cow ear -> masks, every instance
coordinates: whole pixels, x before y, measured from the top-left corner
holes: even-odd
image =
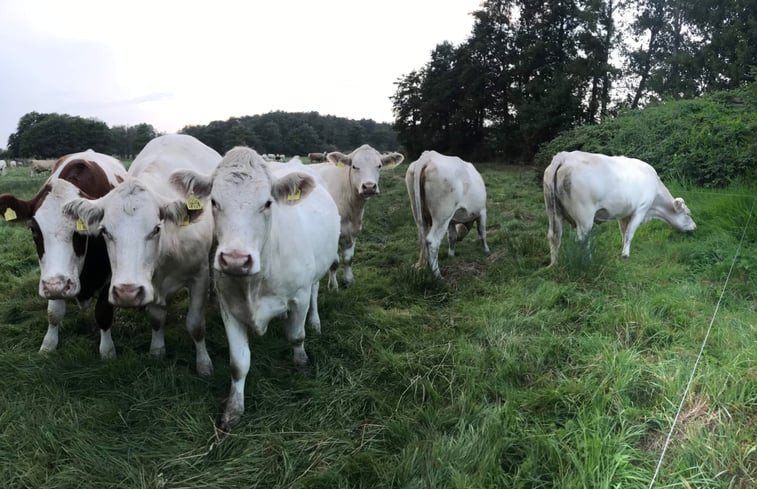
[[[27,201],[21,200],[10,194],[2,194],[0,197],[0,215],[5,221],[12,222],[24,222],[28,220],[32,217],[32,205]]]
[[[201,175],[191,170],[177,170],[170,175],[169,182],[177,191],[186,196],[192,194],[201,199],[207,198],[210,194],[212,189],[212,181],[210,177]]]
[[[681,212],[686,208],[685,203],[683,198],[675,198],[673,202],[674,203],[674,207],[677,212]]]
[[[99,234],[99,227],[103,217],[104,211],[98,200],[93,201],[88,199],[78,198],[66,203],[62,208],[62,213],[73,219],[77,220],[77,231],[83,233],[94,235]]]
[[[185,226],[197,221],[204,211],[204,206],[195,198],[195,204],[182,200],[177,200],[160,205],[159,214],[160,219],[181,226]]]
[[[283,204],[292,205],[298,204],[315,188],[316,184],[315,180],[308,174],[300,172],[293,172],[280,178],[273,183],[272,190],[272,195],[276,201]]]
[[[394,152],[389,154],[381,156],[382,169],[392,169],[399,165],[404,161],[404,157],[401,153]]]
[[[347,155],[340,152],[331,152],[326,155],[326,159],[338,167],[347,167],[351,166],[351,158]]]

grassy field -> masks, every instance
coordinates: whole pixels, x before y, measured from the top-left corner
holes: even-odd
[[[219,439],[214,429],[229,388],[228,350],[217,305],[208,309],[209,349],[216,368],[212,378],[202,379],[194,371],[194,347],[183,326],[186,295],[181,295],[169,309],[166,359],[149,357],[150,330],[140,311],[118,311],[113,334],[119,358],[101,362],[93,311],[69,306],[57,353],[37,354],[46,326],[46,302],[37,296],[38,264],[27,228],[0,223],[0,397],[0,486],[8,488],[578,488],[647,488],[722,289],[754,200],[755,186],[713,191],[670,186],[674,196],[684,196],[699,227],[694,235],[681,235],[659,221],[642,225],[633,242],[630,259],[620,259],[621,243],[617,225],[607,223],[594,229],[590,262],[575,244],[572,229],[564,237],[560,266],[548,270],[547,222],[539,177],[532,169],[479,165],[488,187],[490,256],[484,256],[473,233],[457,246],[457,257],[439,260],[445,282],[433,282],[429,272],[412,269],[419,250],[404,183],[406,164],[382,176],[382,194],[370,201],[355,258],[356,285],[333,293],[323,286],[319,304],[324,334],[305,341],[312,365],[303,371],[292,366],[290,349],[275,322],[265,337],[252,339],[252,365],[246,389],[246,413],[231,435]],[[753,216],[655,488],[757,488],[757,216]],[[30,179],[24,168],[0,179],[0,190],[33,195],[43,178]]]

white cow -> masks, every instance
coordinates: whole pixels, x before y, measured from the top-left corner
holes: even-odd
[[[473,165],[457,157],[443,155],[435,151],[425,151],[407,170],[405,180],[414,218],[418,229],[420,255],[416,267],[422,268],[429,264],[434,277],[441,278],[438,262],[438,251],[445,233],[448,233],[448,255],[454,256],[455,242],[461,240],[468,231],[468,223],[476,222],[479,237],[485,253],[490,253],[486,240],[486,192],[483,179]]]
[[[0,175],[6,175],[7,171],[7,164],[5,160],[0,160]]]
[[[641,160],[619,156],[609,156],[578,151],[558,153],[544,171],[543,183],[545,203],[549,220],[548,238],[550,247],[551,266],[557,263],[564,219],[576,228],[577,240],[588,242],[588,237],[594,223],[618,220],[623,240],[622,257],[629,257],[632,238],[639,225],[651,219],[659,219],[666,222],[678,231],[691,232],[697,229],[689,209],[682,198],[674,198],[659,178],[653,167]]]
[[[17,166],[17,162],[15,160],[11,160],[10,163],[10,168],[16,168]]]
[[[130,167],[126,181],[104,197],[93,201],[78,199],[64,206],[63,211],[85,222],[89,233],[105,236],[112,272],[109,300],[113,304],[124,307],[146,307],[153,329],[150,353],[156,356],[163,356],[165,352],[163,328],[165,321],[167,300],[181,288],[189,287],[190,302],[185,324],[195,344],[197,369],[201,375],[209,375],[213,368],[206,349],[204,308],[209,284],[208,256],[212,242],[213,220],[211,213],[201,210],[210,203],[196,197],[187,198],[176,191],[169,182],[170,173],[180,169],[190,169],[205,173],[211,173],[221,158],[219,154],[196,139],[187,135],[171,134],[156,138],[149,142],[138,155]]]
[[[354,281],[352,270],[352,261],[355,249],[355,243],[362,227],[363,212],[368,198],[379,193],[379,178],[381,170],[391,169],[402,163],[404,156],[396,152],[383,155],[367,144],[356,149],[348,155],[338,152],[328,153],[327,158],[329,162],[309,165],[325,178],[327,188],[337,205],[341,217],[340,246],[344,263],[343,277],[347,286]],[[333,289],[338,288],[336,274],[337,264],[330,270],[328,286]]]
[[[177,188],[202,198],[212,197],[216,236],[218,243],[213,266],[220,307],[229,345],[232,379],[230,392],[220,427],[226,431],[238,421],[244,410],[244,386],[250,363],[248,328],[260,336],[266,332],[269,320],[285,314],[285,333],[293,349],[293,360],[296,365],[304,365],[308,360],[304,347],[306,317],[316,332],[320,332],[320,320],[317,308],[319,281],[337,259],[339,216],[337,208],[329,193],[310,175],[297,169],[304,165],[291,162],[274,171],[255,151],[244,147],[238,147],[229,151],[211,175],[185,170],[174,173],[171,180]]]

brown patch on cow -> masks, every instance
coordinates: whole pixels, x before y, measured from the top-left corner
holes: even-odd
[[[119,184],[124,182],[124,179],[119,175],[117,175],[115,176],[116,180]]]
[[[54,164],[52,168],[51,173],[54,173],[61,165],[62,167],[63,162],[73,154],[68,154],[59,158]]]
[[[59,178],[68,181],[80,189],[83,197],[90,199],[94,199],[99,198],[107,194],[113,187],[108,180],[106,173],[100,166],[93,162],[81,159],[77,159],[67,163],[60,173]]]
[[[29,222],[29,226],[30,228],[37,253],[39,259],[41,259],[44,254],[45,249],[44,246],[44,240],[41,231],[37,222],[33,217]]]
[[[26,200],[19,199],[11,194],[4,194],[0,195],[0,214],[4,214],[9,207],[16,213],[16,221],[21,222],[27,221],[33,217],[36,212],[41,206],[46,196],[51,190],[51,185],[45,184],[32,199]]]

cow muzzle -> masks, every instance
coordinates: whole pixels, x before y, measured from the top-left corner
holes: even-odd
[[[72,279],[61,276],[56,276],[40,280],[40,292],[43,297],[50,300],[65,299],[72,298],[78,293],[79,289],[78,284],[75,284]]]
[[[137,307],[145,305],[148,301],[147,300],[145,289],[143,286],[135,284],[116,284],[111,287],[111,303],[117,306],[124,307]]]
[[[223,251],[219,252],[217,261],[220,271],[229,275],[242,276],[250,275],[256,272],[259,267],[254,267],[255,263],[251,254],[242,252],[237,250],[231,250],[229,251]]]
[[[374,182],[364,182],[361,185],[360,195],[368,197],[369,196],[375,195],[379,193],[378,185]]]

